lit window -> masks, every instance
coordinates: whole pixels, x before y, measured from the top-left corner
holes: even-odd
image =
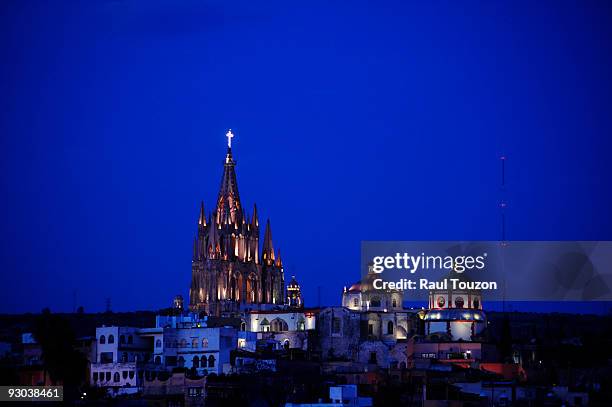
[[[473,301],[473,307],[477,309],[481,308],[480,307],[480,302],[478,298],[475,298]]]

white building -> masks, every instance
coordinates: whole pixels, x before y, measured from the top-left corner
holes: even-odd
[[[232,327],[195,327],[186,328],[164,328],[161,343],[156,341],[155,346],[156,350],[155,363],[161,363],[168,369],[179,367],[192,368],[202,375],[213,373],[219,374],[229,372],[230,368],[230,351],[236,349],[238,345],[238,330]],[[158,347],[162,347],[162,354],[158,353]],[[161,356],[161,361],[157,358]]]
[[[245,328],[247,332],[256,333],[256,337],[250,336],[251,339],[255,339],[260,346],[270,350],[293,349],[297,349],[308,350],[308,331],[316,330],[316,311],[292,308],[284,310],[254,311],[247,315],[248,322]],[[240,348],[247,349],[256,349],[256,344],[247,342]]]
[[[139,329],[132,327],[103,327],[96,328],[96,357],[91,366],[91,374],[90,381],[93,386],[105,387],[117,392],[122,388],[130,388],[132,393],[138,391],[142,386],[143,373],[142,366],[150,357],[152,347],[150,341],[139,335]]]
[[[290,310],[266,311],[251,311],[248,318],[247,330],[253,332],[290,332],[312,330],[316,328],[316,317],[314,312],[310,312],[306,310]]]

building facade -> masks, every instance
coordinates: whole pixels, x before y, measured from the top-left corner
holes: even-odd
[[[227,134],[228,144],[219,193],[214,211],[207,215],[202,202],[198,219],[198,228],[193,247],[192,274],[189,306],[192,311],[217,316],[234,314],[246,309],[258,309],[283,305],[285,301],[284,273],[280,252],[275,252],[272,239],[272,232],[269,220],[266,222],[263,245],[260,253],[260,227],[256,204],[250,216],[246,211],[240,198],[235,168],[236,164],[232,156],[231,141],[233,135],[230,130]]]

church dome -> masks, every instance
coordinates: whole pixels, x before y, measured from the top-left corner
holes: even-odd
[[[350,292],[360,292],[361,290],[361,281],[357,281],[357,282],[350,286],[351,287],[347,290]]]

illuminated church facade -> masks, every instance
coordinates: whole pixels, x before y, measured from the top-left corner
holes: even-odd
[[[224,162],[223,172],[215,209],[207,215],[202,202],[198,219],[197,232],[193,245],[192,272],[190,292],[190,307],[191,311],[214,316],[230,316],[243,311],[272,309],[286,304],[283,265],[280,254],[274,250],[270,221],[266,221],[262,247],[260,251],[260,225],[256,204],[249,215],[244,208],[239,194],[234,159],[232,153],[231,142],[233,135],[231,130],[225,135],[228,139],[228,147]]]

